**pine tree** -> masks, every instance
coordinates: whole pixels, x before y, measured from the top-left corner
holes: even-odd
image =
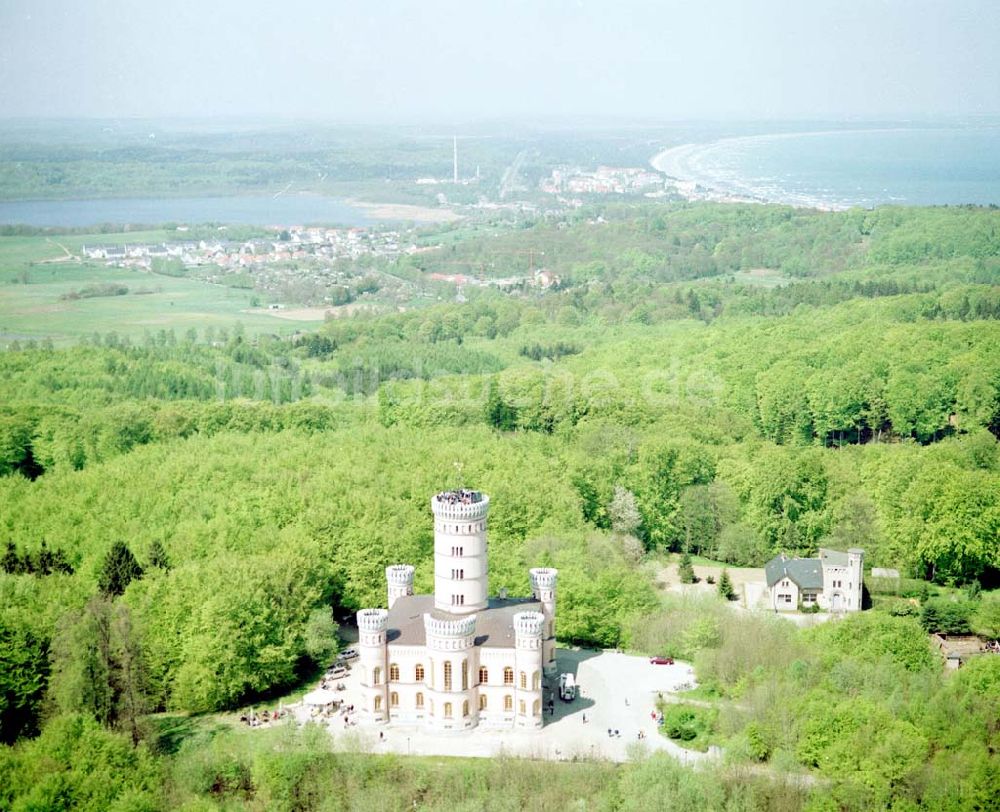
[[[42,539],[40,548],[34,560],[34,571],[40,575],[49,575],[53,570],[53,556],[47,545],[46,539]]]
[[[0,565],[5,573],[15,574],[23,572],[23,564],[22,560],[18,554],[17,549],[13,540],[9,540],[4,555],[0,561]]]
[[[142,577],[143,571],[132,553],[124,542],[118,540],[112,546],[105,557],[99,580],[99,588],[105,595],[113,597],[121,595],[131,581]]]
[[[735,600],[737,596],[732,583],[727,569],[723,568],[718,585],[718,592],[720,596],[729,601]]]
[[[163,546],[159,539],[155,539],[150,546],[149,555],[149,566],[166,570],[170,570],[170,564],[169,559]]]
[[[682,555],[678,568],[678,573],[681,583],[686,584],[690,584],[695,583],[696,578],[689,552],[685,551]]]

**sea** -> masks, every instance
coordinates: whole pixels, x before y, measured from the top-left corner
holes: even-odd
[[[78,227],[104,224],[219,223],[281,226],[319,224],[350,226],[369,226],[383,220],[369,216],[368,210],[351,204],[344,199],[310,194],[285,194],[281,195],[183,198],[88,199],[0,201],[0,224],[19,224],[43,227]]]
[[[755,200],[829,209],[891,205],[923,205],[1000,204],[1000,124],[964,126],[900,126],[777,133],[725,138],[704,143],[685,144],[662,151],[651,160],[654,167],[684,184],[690,195]],[[690,191],[695,183],[701,190]]]

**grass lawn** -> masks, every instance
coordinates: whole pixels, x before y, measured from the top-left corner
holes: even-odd
[[[0,342],[50,337],[55,343],[71,343],[82,336],[113,331],[139,339],[148,330],[173,329],[180,337],[187,329],[230,328],[242,322],[248,334],[285,334],[319,325],[321,321],[288,321],[262,313],[245,313],[254,292],[210,284],[202,281],[154,274],[140,270],[115,268],[92,262],[46,262],[65,255],[62,246],[75,253],[87,243],[156,242],[177,234],[156,231],[118,234],[0,237]],[[113,283],[129,287],[126,295],[68,300],[61,297],[85,287]]]

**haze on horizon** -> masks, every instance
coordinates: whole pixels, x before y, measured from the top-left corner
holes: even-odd
[[[448,121],[523,116],[669,119],[734,118],[766,119],[986,115],[1000,114],[1000,8],[995,0],[759,0],[709,0],[695,4],[674,0],[607,3],[513,0],[476,4],[440,0],[364,2],[226,0],[155,3],[144,0],[104,0],[90,5],[69,0],[4,0],[0,6],[0,117],[192,118],[233,117],[304,118],[349,122]]]

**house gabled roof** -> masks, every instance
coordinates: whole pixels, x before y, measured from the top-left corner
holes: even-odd
[[[801,558],[789,558],[782,554],[770,560],[765,566],[765,573],[768,587],[772,587],[781,579],[787,577],[801,589],[822,589],[823,585],[822,567],[820,559],[816,558],[805,559]]]

